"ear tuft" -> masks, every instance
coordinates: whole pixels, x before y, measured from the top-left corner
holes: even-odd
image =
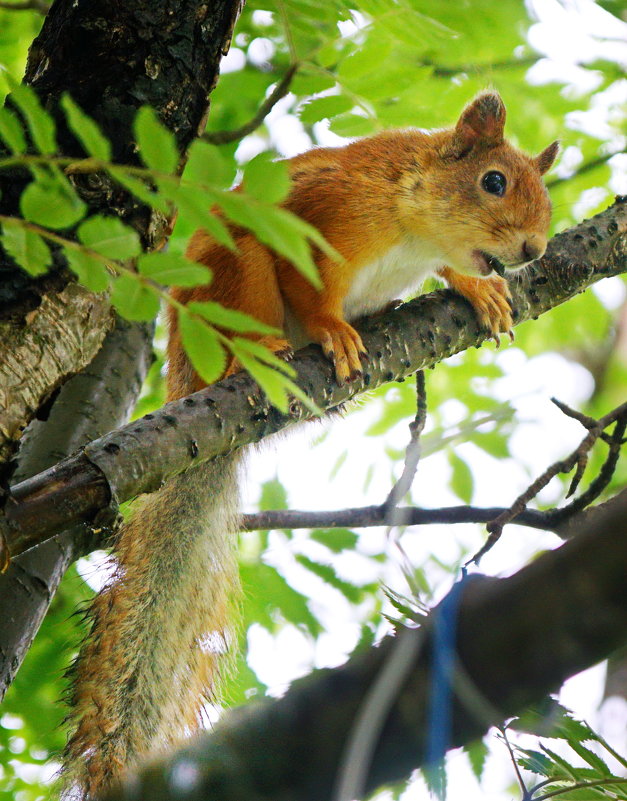
[[[541,175],[544,175],[550,168],[554,162],[559,151],[559,141],[556,140],[543,150],[539,155],[535,157],[534,162]]]
[[[478,94],[463,111],[456,125],[449,153],[456,158],[460,158],[478,146],[485,147],[494,147],[502,143],[506,114],[506,110],[500,95],[495,92],[488,91]]]

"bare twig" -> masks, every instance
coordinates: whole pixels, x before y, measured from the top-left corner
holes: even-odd
[[[575,412],[565,405],[557,402],[558,407],[567,415],[576,419],[589,430],[587,434],[576,449],[567,457],[552,464],[516,499],[509,509],[504,511],[487,524],[488,538],[480,550],[469,560],[468,564],[478,564],[479,560],[491,549],[501,536],[503,528],[525,509],[528,502],[532,499],[559,473],[568,473],[576,466],[576,471],[570,486],[567,497],[576,489],[587,463],[589,452],[598,439],[606,439],[602,436],[605,428],[613,423],[617,424],[613,433],[609,456],[601,473],[586,492],[580,497],[585,497],[585,503],[581,505],[581,498],[571,504],[573,511],[569,511],[569,515],[581,509],[587,503],[597,497],[609,481],[618,457],[618,452],[623,442],[623,434],[627,425],[627,403],[622,404],[597,421]],[[564,521],[563,510],[558,510],[557,514],[561,513],[560,522]]]
[[[326,511],[288,510],[274,510],[245,514],[242,518],[242,530],[254,530],[316,528],[365,528],[383,526],[389,523],[389,519],[384,518],[381,505],[368,506]],[[457,506],[428,509],[402,506],[396,509],[392,519],[392,525],[413,526],[434,524],[487,523],[506,510],[502,507],[489,507]],[[550,531],[559,534],[559,526],[557,522],[553,524],[548,517],[550,513],[527,508],[511,521],[518,525]]]
[[[433,67],[433,74],[437,77],[442,77],[447,78],[454,77],[462,73],[478,74],[498,70],[516,69],[516,68],[533,66],[538,60],[539,56],[533,55],[519,59],[509,59],[495,62],[470,64],[462,64],[455,66],[449,66],[441,65],[429,60],[423,60],[419,62],[418,66],[429,67]]]
[[[601,469],[586,491],[565,507],[551,510],[546,513],[548,519],[555,523],[561,524],[579,512],[595,500],[608,485],[613,475],[620,453],[621,447],[625,442],[624,435],[627,428],[627,414],[620,419],[616,421],[614,429],[609,438],[602,437],[609,446],[608,455]]]
[[[207,132],[203,134],[201,138],[209,143],[219,145],[237,141],[254,132],[264,121],[266,117],[279,100],[285,96],[288,92],[291,81],[299,66],[299,63],[293,63],[288,69],[285,75],[268,96],[261,105],[253,118],[243,125],[238,128],[231,131],[223,131]]]
[[[613,157],[622,153],[626,153],[625,149],[619,151],[611,152],[595,158],[589,161],[584,163],[572,173],[564,177],[555,177],[546,181],[547,188],[551,189],[559,185],[572,180],[607,163]]]
[[[527,788],[515,757],[514,752],[507,735],[507,726],[499,727],[500,733],[509,753],[510,759],[520,787],[522,792],[522,797],[523,801],[529,801],[530,795],[529,791]]]
[[[410,434],[410,441],[406,449],[404,465],[401,476],[392,488],[388,496],[381,506],[383,519],[390,520],[400,501],[408,492],[413,482],[421,455],[421,449],[420,438],[426,422],[427,407],[424,370],[416,372],[416,384],[417,408],[414,420],[409,424]]]

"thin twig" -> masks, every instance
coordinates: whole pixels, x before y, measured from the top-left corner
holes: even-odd
[[[491,72],[496,70],[511,69],[532,66],[537,63],[539,56],[529,56],[521,59],[511,59],[487,63],[467,64],[463,64],[455,66],[449,66],[441,65],[429,60],[423,60],[418,63],[418,67],[433,67],[433,74],[437,77],[443,77],[447,78],[454,77],[462,73],[476,73]]]
[[[514,752],[507,735],[507,727],[499,728],[503,740],[508,750],[512,765],[517,778],[517,780],[522,791],[522,795],[523,801],[528,801],[530,797],[529,791],[525,784],[524,780],[518,765]]]
[[[627,784],[627,778],[608,777],[599,780],[589,781],[575,782],[567,786],[553,790],[535,798],[534,801],[544,801],[546,799],[575,791],[579,789],[585,789],[595,787],[601,787],[605,785],[622,784]],[[561,780],[556,778],[552,781],[557,782]]]
[[[619,150],[594,158],[589,161],[584,163],[571,174],[564,177],[555,177],[546,181],[546,188],[551,189],[561,184],[572,180],[603,165],[613,157],[622,153],[626,153],[627,151],[623,150]]]
[[[627,429],[627,414],[621,419],[616,421],[614,429],[609,438],[602,437],[609,445],[608,455],[598,474],[590,484],[587,490],[568,505],[558,509],[549,510],[546,514],[548,519],[555,523],[561,524],[582,510],[595,500],[608,485],[614,473],[622,445],[625,444],[624,434]]]
[[[243,125],[238,128],[231,131],[225,131],[207,132],[203,134],[201,138],[209,143],[219,145],[237,141],[254,132],[264,121],[266,117],[279,100],[285,96],[288,92],[291,81],[299,66],[299,63],[293,63],[288,69],[285,75],[268,96],[261,105],[253,118]]]
[[[503,512],[487,525],[489,535],[481,549],[466,564],[478,564],[479,560],[490,550],[500,537],[504,527],[526,508],[527,503],[531,500],[559,473],[568,473],[577,465],[577,471],[570,486],[573,491],[582,475],[589,452],[597,440],[601,438],[605,428],[615,422],[621,421],[621,428],[617,425],[613,436],[619,431],[615,446],[610,445],[611,453],[605,465],[615,466],[620,447],[623,443],[622,436],[624,432],[622,422],[627,420],[627,403],[622,404],[596,421],[579,414],[575,415],[571,409],[559,403],[555,404],[566,414],[579,420],[589,431],[576,449],[567,457],[552,464],[516,499],[509,509]],[[608,466],[597,478],[593,491],[591,486],[585,495],[588,503],[597,496],[609,481]],[[580,502],[578,498],[573,504]]]
[[[420,437],[426,424],[427,406],[424,370],[416,372],[416,386],[417,406],[415,418],[409,425],[410,435],[410,441],[406,449],[403,471],[399,479],[394,485],[382,505],[382,516],[386,520],[391,518],[400,501],[410,489],[414,479],[421,455]]]

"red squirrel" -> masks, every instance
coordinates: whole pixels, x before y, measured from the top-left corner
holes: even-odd
[[[504,140],[505,107],[496,92],[478,95],[464,110],[454,127],[432,131],[412,129],[389,131],[336,148],[316,148],[288,161],[292,185],[284,206],[316,227],[343,258],[336,261],[318,250],[314,255],[324,288],[316,290],[287,260],[277,255],[245,229],[230,226],[238,250],[227,250],[202,229],[192,236],[187,257],[212,269],[211,285],[172,290],[177,301],[214,300],[286,331],[285,338],[264,337],[260,340],[276,352],[315,341],[333,362],[338,383],[357,377],[368,354],[350,321],[383,308],[392,300],[418,290],[425,277],[436,273],[471,302],[482,324],[495,336],[512,328],[506,273],[544,255],[552,208],[541,178],[557,157],[556,141],[532,158]],[[147,756],[172,744],[198,727],[205,699],[213,698],[227,652],[231,652],[237,626],[238,583],[235,550],[238,521],[237,456],[230,456],[201,465],[169,481],[162,489],[140,501],[117,538],[115,574],[91,607],[93,628],[77,659],[71,701],[75,728],[65,752],[66,781],[78,798],[92,798]],[[205,387],[182,348],[175,313],[170,313],[168,399],[177,399]]]

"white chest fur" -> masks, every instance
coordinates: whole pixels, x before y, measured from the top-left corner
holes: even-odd
[[[446,258],[440,251],[424,240],[414,236],[409,236],[400,243],[391,248],[384,254],[362,266],[356,274],[344,302],[344,316],[349,321],[382,308],[393,299],[401,299],[417,291],[425,279],[437,269],[446,264]]]

